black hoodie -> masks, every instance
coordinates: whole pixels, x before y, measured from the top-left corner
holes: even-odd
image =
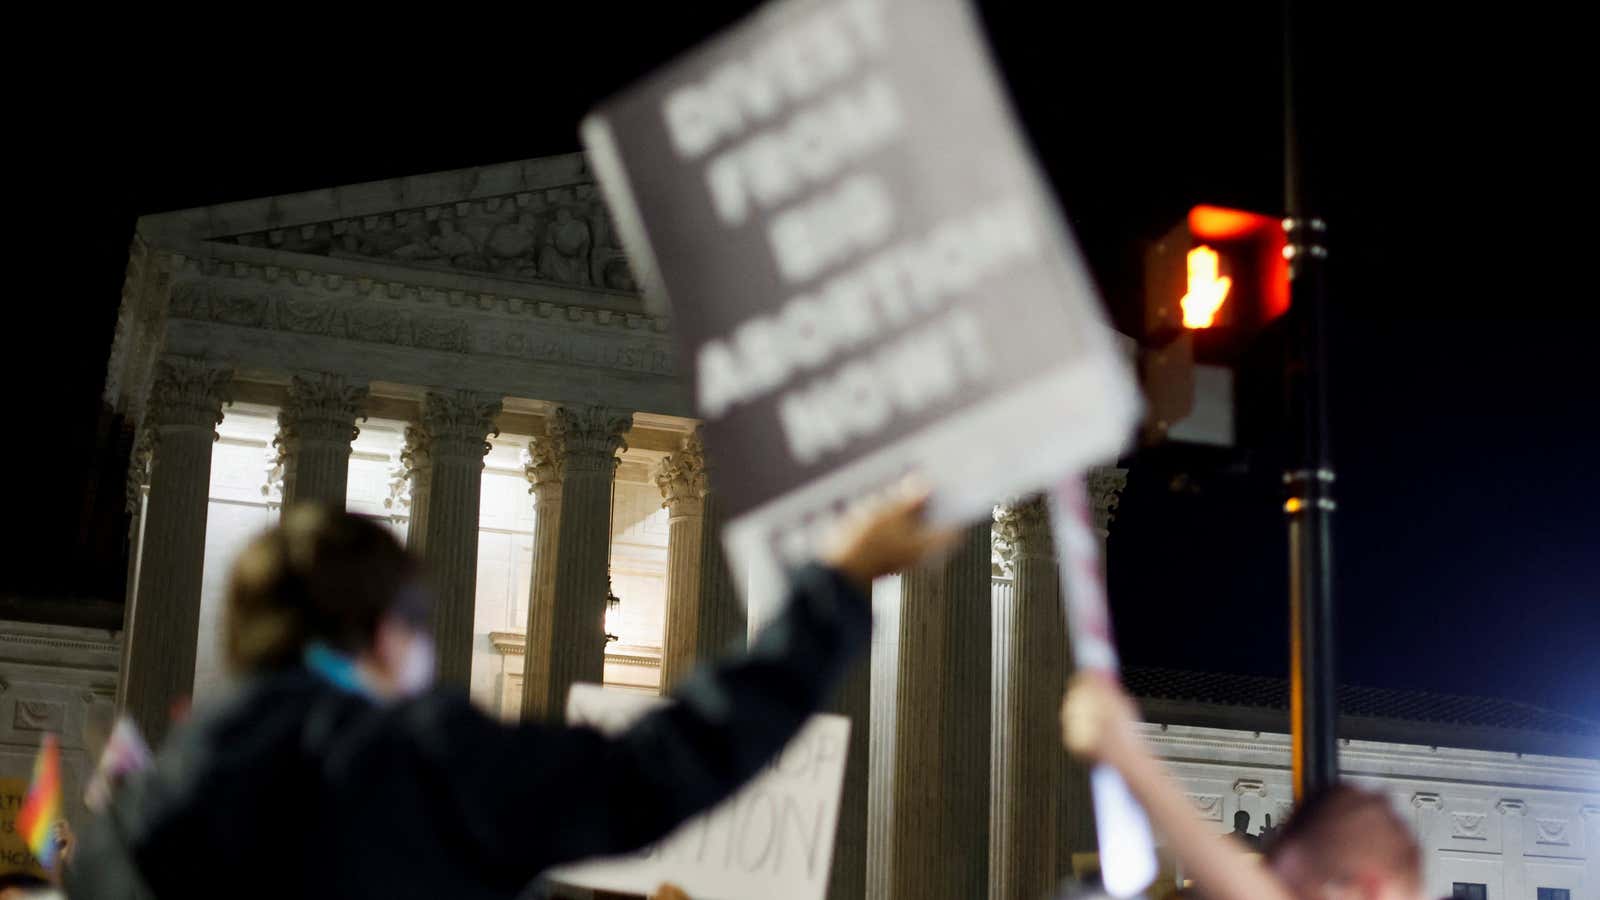
[[[250,678],[228,701],[177,730],[159,755],[154,769],[123,786],[107,812],[83,829],[65,880],[71,898],[406,898],[515,898],[542,869],[590,856],[630,852],[666,835],[679,823],[725,799],[769,761],[820,706],[870,634],[869,600],[837,573],[813,566],[794,573],[786,608],[739,657],[697,672],[675,695],[676,703],[652,713],[615,738],[584,727],[507,726],[484,715],[459,694],[441,691],[386,705],[336,687],[299,667]]]

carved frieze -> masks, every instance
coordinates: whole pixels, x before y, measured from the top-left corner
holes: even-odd
[[[638,291],[616,231],[593,184],[579,184],[462,202],[443,204],[221,238],[222,242],[321,256],[374,259],[420,268],[488,274],[501,278],[549,282],[632,293]]]

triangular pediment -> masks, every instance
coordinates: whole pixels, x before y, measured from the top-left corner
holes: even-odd
[[[359,184],[148,216],[140,220],[140,232],[147,240],[174,239],[262,247],[278,252],[371,261],[392,266],[532,283],[554,284],[634,295],[637,289],[617,235],[582,154],[560,156]]]

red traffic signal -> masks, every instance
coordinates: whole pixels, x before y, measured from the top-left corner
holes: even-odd
[[[1200,359],[1224,363],[1238,345],[1289,309],[1289,265],[1284,253],[1287,243],[1281,220],[1257,213],[1202,204],[1194,209],[1146,253],[1146,342],[1160,347],[1185,330],[1210,333],[1196,338]]]
[[[1181,423],[1209,422],[1198,430],[1215,435],[1203,441],[1232,443],[1234,373],[1256,336],[1289,308],[1289,261],[1284,253],[1287,242],[1282,220],[1254,212],[1205,205],[1193,207],[1186,217],[1148,250],[1145,261],[1145,312],[1142,369],[1148,404],[1146,441],[1161,441]]]

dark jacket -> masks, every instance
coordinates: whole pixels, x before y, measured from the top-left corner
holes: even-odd
[[[835,572],[813,566],[794,573],[786,608],[742,655],[696,673],[676,694],[677,703],[648,715],[618,737],[607,738],[591,728],[501,724],[477,710],[462,695],[441,691],[387,706],[336,688],[305,669],[276,672],[249,679],[230,700],[178,730],[160,753],[154,770],[122,787],[106,814],[80,830],[79,845],[65,878],[72,898],[362,897],[510,898],[548,867],[583,857],[632,851],[664,836],[685,819],[720,802],[768,762],[824,702],[851,659],[866,646],[870,630],[869,600]]]

